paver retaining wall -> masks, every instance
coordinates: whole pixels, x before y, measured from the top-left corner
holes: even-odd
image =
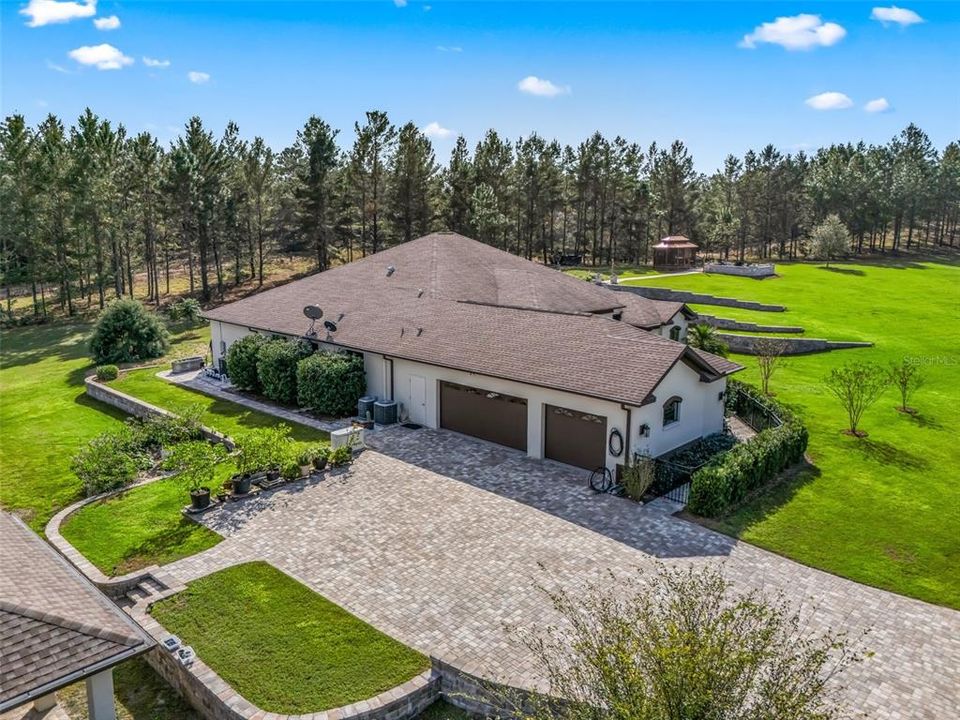
[[[711,295],[651,286],[632,286],[605,284],[611,290],[630,292],[652,299],[657,300],[714,305],[770,312],[782,312],[786,310],[786,306],[768,304],[752,301],[745,301],[734,298],[720,297]]]
[[[703,314],[698,314],[698,320],[720,329],[760,332],[767,332],[791,334],[799,334],[805,331],[803,327],[797,326],[784,326],[760,324],[749,322],[740,321]]]
[[[474,717],[487,718],[510,718],[516,716],[513,708],[524,707],[532,692],[483,679],[432,656],[433,670],[440,678],[440,692],[444,700]]]
[[[704,266],[704,273],[722,274],[747,277],[758,278],[770,277],[775,275],[775,267],[774,263],[745,265],[739,265],[716,263],[706,263]]]
[[[175,417],[174,413],[129,395],[96,380],[94,376],[85,378],[85,391],[87,395],[99,401],[117,408],[130,415],[140,418],[155,416]],[[233,442],[223,434],[205,426],[201,426],[201,431],[204,437],[210,441],[223,443],[230,452],[234,449]]]
[[[838,341],[830,341],[825,339],[807,338],[775,338],[785,344],[782,355],[796,355],[850,348],[870,347],[874,344],[870,342]],[[753,336],[718,333],[717,337],[727,343],[730,351],[738,353],[756,355],[755,343],[764,338],[763,336]]]

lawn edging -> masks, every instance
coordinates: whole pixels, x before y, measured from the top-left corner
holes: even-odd
[[[165,681],[173,687],[207,720],[340,720],[411,720],[440,698],[441,674],[433,667],[420,673],[404,683],[365,700],[339,708],[299,715],[291,715],[268,712],[250,703],[198,657],[188,666],[183,665],[173,654],[161,646],[162,641],[172,635],[149,612],[150,607],[156,602],[184,590],[185,586],[168,588],[126,609],[129,615],[157,642],[157,646],[145,655],[147,661]]]
[[[153,565],[118,576],[107,576],[61,535],[60,528],[69,516],[86,506],[109,498],[130,490],[165,478],[161,475],[136,482],[130,485],[85,498],[64,508],[54,515],[46,526],[44,532],[47,539],[62,555],[76,567],[99,589],[112,599],[121,599],[145,580],[156,577],[161,571],[159,566]]]
[[[87,395],[99,401],[116,408],[127,414],[141,419],[153,416],[176,417],[176,414],[111,387],[97,380],[95,376],[91,375],[85,378],[85,391]],[[232,439],[211,428],[201,425],[200,429],[204,438],[213,442],[222,443],[229,452],[235,448]]]

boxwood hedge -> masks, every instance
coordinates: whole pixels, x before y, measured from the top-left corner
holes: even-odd
[[[802,459],[808,443],[808,432],[802,422],[786,407],[765,397],[756,388],[732,380],[728,386],[728,393],[739,390],[769,405],[782,420],[782,424],[762,431],[746,442],[736,445],[696,472],[692,476],[688,510],[701,516],[716,517],[743,500],[749,493],[774,479],[779,472]]]
[[[363,357],[341,352],[318,352],[299,361],[297,368],[297,380],[299,406],[308,408],[319,414],[337,417],[355,414],[358,400],[366,390]]]
[[[275,402],[286,405],[294,405],[297,401],[297,364],[313,351],[308,344],[298,341],[271,340],[261,345],[257,354],[257,374],[264,395]]]
[[[257,370],[257,359],[260,348],[267,342],[265,337],[255,333],[244,336],[229,346],[226,356],[227,373],[233,385],[243,390],[259,393],[262,389]]]

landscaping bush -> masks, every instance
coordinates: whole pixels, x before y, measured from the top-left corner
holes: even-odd
[[[176,301],[168,308],[168,315],[173,322],[185,322],[191,325],[197,325],[201,320],[202,308],[198,300],[188,297]]]
[[[169,346],[168,334],[158,316],[146,310],[140,302],[130,298],[122,298],[112,302],[101,312],[90,337],[89,345],[92,356],[97,363],[112,363],[133,362],[162,356],[167,350]]]
[[[129,426],[125,426],[119,430],[103,433],[95,437],[72,458],[71,469],[83,483],[87,495],[94,495],[121,487],[133,481],[139,472],[149,468],[154,463],[149,455],[140,448],[135,435]]]
[[[779,472],[802,459],[808,443],[807,428],[787,408],[774,402],[767,397],[766,401],[782,420],[782,425],[764,430],[746,442],[736,445],[693,474],[688,509],[696,514],[708,517],[716,517],[743,500],[749,493],[772,480]],[[740,390],[748,386],[739,385]]]
[[[265,337],[255,333],[243,337],[233,343],[229,348],[226,355],[227,373],[233,385],[240,389],[258,393],[262,390],[257,369],[258,354],[261,348],[267,341]]]
[[[332,466],[339,467],[348,464],[352,459],[352,449],[347,445],[343,445],[331,450],[329,454],[329,461]]]
[[[96,378],[98,381],[105,382],[115,380],[119,374],[119,370],[117,366],[112,364],[108,364],[106,365],[101,365],[96,368]]]
[[[318,414],[339,417],[355,414],[358,400],[366,391],[366,378],[362,356],[339,352],[317,352],[299,361],[296,373],[299,405],[309,409]]]
[[[258,378],[264,395],[274,401],[286,405],[294,405],[297,400],[297,364],[313,351],[307,344],[297,341],[270,341],[260,346],[257,356],[257,366]]]
[[[157,451],[163,447],[167,447],[184,442],[202,439],[202,426],[200,420],[203,409],[199,406],[193,406],[174,416],[151,416],[143,420],[132,419],[128,421],[137,444],[142,450]]]
[[[293,441],[290,436],[291,428],[285,424],[281,424],[274,427],[257,429],[241,434],[237,439],[237,450],[236,463],[239,475],[247,475],[281,467],[289,460],[292,453]]]

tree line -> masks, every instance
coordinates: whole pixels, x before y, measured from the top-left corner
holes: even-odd
[[[154,304],[170,291],[171,273],[186,273],[191,291],[206,300],[222,297],[229,286],[264,282],[264,268],[272,254],[307,253],[320,270],[441,229],[453,230],[530,259],[553,262],[562,256],[581,256],[585,264],[645,263],[659,238],[682,233],[725,259],[799,257],[810,229],[830,214],[838,215],[852,234],[855,251],[887,251],[922,246],[956,246],[960,216],[960,144],[952,142],[939,152],[921,129],[911,124],[885,145],[837,144],[812,152],[782,153],[772,146],[726,158],[723,168],[707,176],[696,171],[690,150],[679,140],[665,147],[594,134],[574,147],[535,134],[511,140],[490,129],[472,150],[463,136],[457,138],[447,164],[438,163],[431,141],[413,122],[397,127],[383,111],[370,111],[353,128],[352,143],[341,143],[340,132],[315,115],[307,120],[290,146],[276,152],[262,138],[244,139],[232,121],[218,136],[194,116],[167,148],[147,131],[134,135],[87,109],[69,129],[53,114],[32,128],[16,113],[0,125],[0,208],[0,265],[9,313],[12,287],[30,294],[35,316],[45,315],[51,301],[72,316],[81,304],[103,307],[111,297],[132,296],[136,282]]]

